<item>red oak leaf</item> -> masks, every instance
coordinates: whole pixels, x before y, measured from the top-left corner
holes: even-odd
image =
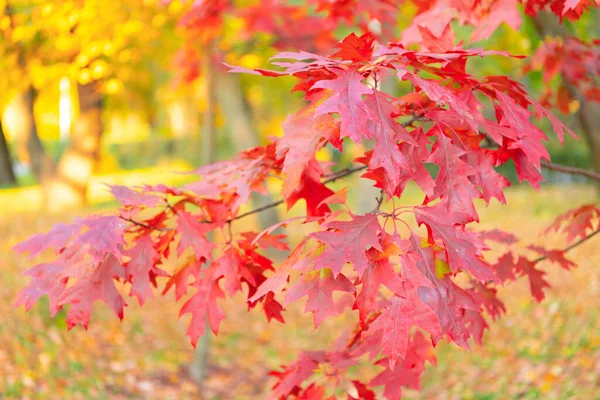
[[[315,111],[317,115],[329,113],[339,113],[341,122],[340,135],[342,138],[349,137],[358,144],[363,138],[371,138],[368,127],[368,123],[374,118],[370,113],[368,108],[364,107],[362,96],[372,94],[373,90],[361,82],[364,78],[361,74],[354,70],[338,69],[331,70],[337,75],[335,79],[317,81],[312,87],[312,89],[328,89],[332,91],[332,95],[317,107]]]
[[[368,265],[367,251],[370,247],[383,251],[379,242],[378,235],[381,230],[377,215],[373,214],[361,215],[352,215],[352,221],[332,221],[323,226],[336,231],[313,232],[310,236],[326,244],[327,248],[315,261],[316,268],[321,268],[328,267],[332,269],[333,273],[337,276],[346,262],[351,262],[360,277]]]
[[[182,306],[179,315],[180,317],[188,313],[192,314],[189,326],[186,334],[190,337],[191,343],[195,347],[200,336],[204,335],[205,331],[205,326],[207,319],[211,329],[216,336],[220,323],[225,316],[221,308],[217,303],[217,298],[224,298],[224,294],[218,283],[218,281],[212,278],[211,271],[206,271],[204,277],[199,281],[194,282],[191,286],[197,289],[196,293]]]
[[[522,274],[527,276],[529,280],[531,292],[534,298],[539,302],[540,302],[545,298],[544,289],[550,287],[548,283],[544,278],[545,273],[542,271],[535,268],[536,262],[527,259],[527,258],[520,256],[515,266],[516,270]]]
[[[442,335],[439,321],[432,309],[420,300],[415,287],[405,288],[406,298],[394,296],[390,299],[390,303],[382,313],[370,326],[367,335],[377,334],[381,335],[381,351],[383,355],[388,358],[390,370],[394,370],[396,362],[399,358],[403,360],[405,359],[409,343],[409,336],[412,327],[417,327],[426,331],[439,340]]]
[[[152,282],[154,282],[156,276],[169,276],[166,272],[155,266],[160,260],[160,256],[154,247],[154,242],[149,234],[137,239],[135,244],[130,250],[126,251],[125,255],[130,256],[131,260],[126,263],[126,274],[128,278],[132,283],[130,296],[136,296],[140,305],[143,305],[146,299],[153,297],[152,288]]]
[[[315,328],[319,326],[328,316],[337,316],[339,313],[331,295],[333,291],[341,291],[353,293],[355,290],[354,285],[341,273],[334,277],[334,275],[330,269],[323,269],[319,271],[315,271],[303,274],[301,278],[290,287],[286,295],[284,306],[305,296],[308,296],[305,312],[312,312],[313,314]]]
[[[87,329],[89,323],[92,304],[99,299],[109,305],[116,315],[121,319],[123,318],[123,309],[126,305],[114,283],[114,278],[125,279],[124,267],[113,255],[107,254],[104,259],[98,262],[84,258],[62,271],[58,277],[59,281],[66,278],[75,278],[75,282],[72,286],[68,286],[58,299],[58,306],[70,305],[66,320],[69,330],[79,323]],[[83,253],[90,250],[84,248],[79,251]]]
[[[211,258],[211,251],[215,246],[205,238],[207,233],[211,231],[213,228],[212,224],[199,222],[197,216],[194,216],[184,211],[179,211],[177,214],[177,221],[176,230],[180,235],[177,250],[178,256],[181,256],[188,247],[193,247],[195,256],[198,261],[205,259],[207,260]]]

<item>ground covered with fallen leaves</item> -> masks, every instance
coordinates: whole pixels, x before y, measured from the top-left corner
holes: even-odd
[[[195,353],[185,335],[185,321],[177,319],[179,304],[174,303],[172,294],[149,301],[141,308],[131,300],[121,323],[104,304],[96,304],[88,332],[78,327],[67,333],[63,314],[51,320],[44,300],[28,312],[13,308],[16,293],[28,280],[21,274],[32,262],[9,251],[12,246],[29,235],[49,229],[55,222],[64,222],[79,214],[49,216],[38,213],[0,215],[0,263],[2,270],[0,289],[0,398],[102,399],[262,399],[272,383],[267,375],[270,370],[293,360],[301,350],[328,348],[352,315],[348,313],[337,320],[325,322],[317,331],[313,330],[312,316],[301,314],[301,304],[285,312],[286,325],[275,322],[269,325],[259,310],[247,312],[241,297],[222,302],[227,317],[218,336],[211,341],[208,378],[200,386],[190,379],[187,369]],[[438,367],[429,367],[425,375],[422,392],[406,391],[406,399],[600,399],[600,239],[594,239],[568,253],[580,267],[569,272],[552,265],[543,264],[552,286],[544,303],[538,304],[529,296],[527,282],[521,281],[506,287],[500,293],[508,308],[507,316],[492,324],[482,348],[474,346],[471,352],[441,342],[438,351]],[[495,204],[479,212],[485,228],[507,229],[532,242],[557,247],[564,246],[559,237],[538,235],[553,219],[555,215],[575,206],[595,201],[595,193],[591,187],[544,187],[539,194],[525,187],[508,190],[510,208]]]

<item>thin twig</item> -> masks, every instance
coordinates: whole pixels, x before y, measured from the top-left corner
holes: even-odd
[[[228,223],[248,216],[256,213],[264,211],[271,208],[276,207],[285,202],[282,198],[279,201],[273,202],[239,215],[233,218],[227,220]],[[337,173],[331,176],[327,179],[323,181],[323,184],[327,184],[359,171],[363,170],[368,167],[364,165],[359,167],[348,168]],[[210,222],[209,220],[205,222]]]
[[[137,226],[152,230],[161,231],[168,231],[173,230],[170,228],[165,228],[153,227],[149,225],[139,221],[134,220],[131,218],[127,218],[122,216],[118,216],[123,220],[132,223]]]
[[[542,160],[541,164],[544,168],[561,172],[575,175],[579,175],[584,176],[597,181],[600,182],[600,174],[597,173],[591,170],[584,169],[576,167],[561,165]]]
[[[600,229],[597,229],[581,239],[574,243],[564,248],[562,251],[566,253],[567,252],[579,246],[599,233],[600,233]],[[535,263],[542,261],[548,258],[547,256],[542,256],[532,261]]]

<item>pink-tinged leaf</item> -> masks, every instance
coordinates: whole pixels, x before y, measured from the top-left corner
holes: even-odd
[[[480,21],[472,35],[472,41],[476,42],[490,37],[502,23],[507,23],[514,31],[518,30],[522,21],[519,10],[517,6],[517,0],[495,0],[492,4],[488,15]]]
[[[195,347],[200,336],[204,335],[205,331],[205,325],[207,318],[210,327],[214,334],[217,334],[220,323],[225,316],[221,308],[217,303],[217,299],[224,298],[224,294],[217,281],[213,279],[207,271],[207,275],[200,281],[195,282],[189,286],[197,288],[196,292],[182,307],[179,314],[180,317],[188,313],[192,315],[186,335],[190,337],[191,343]]]
[[[395,271],[387,258],[382,258],[371,260],[369,266],[363,274],[361,279],[362,287],[360,292],[357,296],[352,309],[358,309],[361,322],[366,323],[370,313],[379,311],[377,305],[379,297],[379,288],[381,285],[385,286],[394,293],[401,296],[405,296],[404,290],[401,279]]]
[[[257,292],[248,300],[253,303],[269,293],[273,293],[276,294],[282,291],[285,287],[289,279],[290,272],[286,270],[278,270],[275,274],[271,276],[264,282],[259,286]]]
[[[391,103],[391,97],[379,91],[374,91],[373,93],[366,96],[364,104],[369,107],[374,118],[370,124],[371,136],[375,138],[375,147],[369,165],[370,169],[384,168],[387,178],[391,186],[396,187],[400,179],[398,172],[403,169],[409,168],[408,162],[401,151],[398,145],[398,141],[402,140],[411,144],[416,144],[412,138],[404,128],[392,118],[392,114],[396,109]]]
[[[156,195],[148,193],[138,192],[127,186],[115,185],[108,185],[114,197],[124,206],[132,206],[139,207],[144,206],[152,208],[157,206],[163,202],[162,198]]]
[[[382,313],[371,325],[367,334],[372,334],[377,333],[381,334],[381,349],[383,356],[387,357],[389,361],[389,368],[393,371],[398,359],[404,360],[408,349],[409,339],[409,335],[412,327],[418,327],[428,332],[435,338],[441,338],[442,333],[438,319],[430,307],[423,303],[419,298],[414,287],[404,290],[408,297],[402,298],[398,296],[394,296],[390,299],[390,303]]]
[[[389,400],[396,400],[402,398],[402,386],[417,390],[420,390],[420,378],[425,369],[425,362],[429,362],[435,365],[436,359],[432,351],[431,342],[427,340],[421,332],[416,332],[408,347],[409,349],[404,360],[392,370],[389,366],[389,361],[385,358],[377,362],[377,365],[383,366],[386,369],[378,375],[370,382],[369,386],[384,386],[384,397]]]
[[[489,328],[487,323],[481,314],[482,313],[472,310],[464,310],[463,320],[469,331],[471,337],[472,337],[476,344],[482,345],[483,341],[483,337],[485,330]]]
[[[557,136],[559,140],[560,144],[562,144],[564,139],[565,132],[569,134],[574,140],[579,140],[579,138],[572,130],[567,127],[560,121],[556,115],[535,101],[531,99],[530,100],[537,115],[540,117],[544,116],[551,122],[553,129]]]
[[[403,69],[401,69],[397,75],[403,80],[408,80],[421,89],[430,99],[438,104],[446,105],[452,110],[460,115],[467,121],[471,121],[476,120],[472,110],[464,100],[449,88],[444,86],[441,81],[422,78],[416,74]]]
[[[58,304],[59,299],[66,287],[68,278],[58,279],[64,267],[60,262],[49,263],[39,264],[23,272],[23,274],[31,277],[29,284],[19,292],[14,306],[18,308],[22,304],[28,312],[41,296],[48,294],[50,315],[54,317],[61,308]]]
[[[176,273],[171,276],[167,282],[163,291],[163,295],[169,291],[171,287],[175,286],[175,299],[180,300],[183,296],[187,294],[187,290],[191,283],[189,278],[194,276],[194,281],[200,281],[203,262],[195,260],[195,257],[189,257],[185,265],[179,269]]]
[[[546,258],[547,260],[560,265],[564,270],[569,270],[577,266],[575,263],[568,259],[566,257],[565,251],[561,249],[553,249],[549,250],[539,246],[531,245],[527,247],[541,256]]]
[[[466,154],[466,152],[453,145],[450,139],[441,133],[440,133],[434,146],[432,154],[426,161],[435,164],[439,166],[439,171],[435,181],[435,186],[432,198],[440,197],[440,204],[444,206],[446,213],[452,217],[454,222],[464,223],[479,219],[473,204],[473,199],[481,197],[480,193],[471,183],[469,179],[470,176],[476,175],[477,171],[460,158]]]
[[[309,235],[327,245],[327,249],[314,261],[317,268],[330,267],[335,275],[339,274],[345,262],[351,262],[360,277],[368,266],[367,249],[372,248],[383,251],[379,242],[378,235],[381,230],[377,215],[373,214],[366,215],[353,215],[351,221],[335,221],[327,223],[325,226],[330,229],[335,229],[335,231],[316,232]]]
[[[503,302],[498,298],[497,289],[487,285],[484,285],[479,282],[473,281],[473,287],[470,292],[477,303],[483,306],[483,307],[492,318],[494,320],[499,318],[506,312],[506,308]],[[470,310],[468,311],[474,312],[474,310]]]
[[[340,135],[342,137],[350,137],[354,142],[359,143],[365,138],[370,138],[369,134],[368,123],[373,117],[366,107],[364,107],[362,96],[372,94],[374,91],[362,83],[363,76],[355,70],[335,69],[332,71],[338,76],[334,79],[317,81],[311,89],[329,89],[334,93],[316,108],[315,114],[339,113],[341,122]]]
[[[312,376],[319,366],[319,363],[325,361],[325,356],[324,352],[305,352],[300,355],[297,361],[287,367],[281,372],[272,371],[270,375],[275,376],[278,380],[274,386],[271,393],[271,398],[275,399],[288,397],[291,393],[296,393],[300,390],[302,383]]]
[[[44,234],[36,234],[24,241],[19,243],[13,247],[13,251],[20,253],[30,252],[29,258],[32,258],[49,248],[54,248],[55,254],[59,254],[75,235],[81,231],[84,225],[82,219],[76,219],[70,224],[55,224],[50,231]]]
[[[254,277],[248,267],[247,262],[238,252],[235,248],[230,247],[224,251],[223,255],[213,262],[212,266],[213,270],[213,278],[217,279],[220,277],[224,277],[225,285],[225,289],[231,297],[237,292],[242,291],[241,283],[243,278],[253,286],[256,286]]]
[[[419,25],[417,27],[422,40],[420,42],[421,47],[429,51],[442,53],[450,50],[454,47],[455,37],[454,33],[450,24],[448,23],[440,35],[436,35],[427,27]]]
[[[78,247],[83,247],[88,246],[90,254],[97,260],[103,260],[108,252],[117,258],[122,258],[122,248],[125,244],[124,235],[126,224],[119,216],[111,215],[106,216],[98,215],[87,217],[80,222],[88,229],[80,235],[75,237],[71,243],[71,246]]]
[[[181,256],[188,247],[193,248],[195,256],[198,261],[205,259],[207,260],[211,259],[211,252],[215,245],[206,239],[207,233],[211,231],[214,227],[211,223],[202,223],[198,221],[198,217],[192,215],[184,211],[178,211],[176,222],[177,220],[176,230],[180,235],[177,250],[178,256]]]
[[[516,264],[515,263],[515,268],[522,274],[527,276],[529,280],[531,292],[534,298],[539,302],[540,302],[545,298],[544,289],[550,287],[550,286],[544,277],[545,273],[542,271],[535,268],[536,262],[527,259],[527,258],[520,256]]]
[[[468,155],[469,164],[476,172],[475,174],[469,177],[472,183],[480,188],[483,197],[488,205],[493,197],[495,198],[504,205],[506,201],[502,188],[510,186],[510,182],[506,178],[495,171],[494,167],[496,163],[496,158],[494,157],[492,152],[487,153],[481,152],[473,152]]]
[[[154,247],[154,242],[149,234],[137,239],[134,246],[125,253],[132,259],[126,263],[126,274],[132,284],[131,288],[130,295],[137,297],[139,304],[143,305],[146,299],[153,298],[152,287],[152,283],[157,276],[169,276],[166,272],[158,268],[156,265],[160,260],[160,256]]]
[[[58,300],[58,306],[70,305],[66,320],[69,330],[76,325],[80,324],[87,329],[90,319],[91,309],[94,302],[99,300],[105,302],[119,318],[123,319],[123,309],[126,305],[115,285],[114,279],[125,279],[124,266],[112,255],[108,255],[99,262],[84,259],[69,266],[59,275],[59,279],[64,279],[70,277],[76,278],[74,284],[66,288]]]
[[[437,317],[443,333],[448,335],[457,345],[468,348],[469,333],[462,320],[463,311],[467,309],[479,310],[479,307],[468,293],[459,287],[448,277],[438,277],[433,250],[431,246],[423,247],[420,238],[413,234],[410,238],[406,254],[402,257],[403,263],[402,276],[415,288],[420,301],[429,306]]]
[[[553,230],[567,235],[567,243],[571,243],[577,238],[583,239],[590,231],[598,229],[600,216],[600,208],[593,204],[588,204],[568,211],[565,213],[557,217],[553,224],[548,227],[544,232],[547,233]]]
[[[282,251],[289,250],[288,245],[284,240],[287,238],[285,234],[273,235],[266,231],[264,231],[259,234],[252,232],[245,232],[241,234],[243,236],[250,246],[257,246],[262,249],[266,249],[270,247]],[[280,223],[275,225],[281,226]],[[275,227],[273,230],[277,228]]]
[[[492,230],[480,231],[476,232],[483,241],[487,240],[492,241],[510,246],[518,242],[520,240],[516,236],[509,232],[504,231],[497,229],[490,229]]]
[[[460,269],[464,269],[470,273],[476,278],[483,282],[490,280],[501,284],[500,279],[495,275],[488,264],[481,258],[481,251],[488,248],[479,239],[476,235],[461,230],[458,226],[454,226],[445,222],[448,218],[447,213],[438,205],[431,207],[414,207],[415,216],[419,225],[425,224],[435,237],[442,240],[444,242],[449,264],[454,273]]]
[[[324,269],[303,274],[300,279],[291,286],[288,291],[285,298],[284,307],[293,302],[305,296],[309,296],[306,305],[304,312],[313,312],[314,324],[316,329],[328,316],[337,316],[339,313],[332,296],[332,291],[340,291],[354,293],[355,289],[353,284],[341,273],[334,277],[334,275],[330,269]]]
[[[515,280],[515,274],[514,272],[515,268],[515,264],[514,257],[511,251],[503,254],[493,266],[496,276],[504,282],[512,281]]]
[[[345,187],[336,192],[322,201],[319,205],[342,204],[346,204],[348,192],[348,187]]]
[[[293,116],[288,118],[282,126],[284,134],[277,142],[277,153],[280,157],[284,155],[283,171],[286,175],[284,180],[283,193],[284,197],[288,197],[294,190],[301,185],[302,176],[309,165],[315,158],[316,152],[328,141],[334,141],[339,135],[339,126],[330,114],[325,114],[317,115],[313,112],[319,99],[315,99],[310,107],[305,109]]]

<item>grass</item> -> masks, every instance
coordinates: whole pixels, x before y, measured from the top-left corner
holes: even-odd
[[[0,397],[5,398],[110,399],[263,399],[271,383],[267,376],[268,371],[292,360],[302,350],[329,347],[345,323],[355,315],[349,313],[337,320],[327,321],[316,331],[312,329],[312,316],[301,314],[302,303],[285,312],[287,324],[267,324],[259,311],[247,312],[240,297],[223,302],[227,317],[222,326],[220,335],[212,340],[209,377],[201,387],[189,381],[184,367],[192,360],[193,350],[184,336],[186,320],[177,321],[178,305],[174,303],[171,294],[148,301],[142,309],[131,300],[123,322],[119,322],[104,304],[95,305],[89,332],[78,327],[67,333],[63,313],[51,320],[47,311],[47,302],[41,301],[28,313],[12,307],[17,292],[28,280],[19,273],[32,264],[24,257],[14,255],[9,249],[28,235],[48,229],[54,223],[70,219],[84,211],[62,215],[4,212],[0,218],[0,264],[3,268],[0,301]],[[438,348],[438,368],[427,368],[421,392],[405,391],[408,399],[600,399],[600,285],[598,241],[594,239],[569,254],[581,266],[569,273],[547,264],[543,264],[553,287],[542,304],[535,303],[529,294],[527,282],[518,282],[503,289],[500,296],[507,302],[508,314],[494,324],[486,335],[484,348],[474,347],[471,352],[443,343]],[[537,236],[558,212],[595,200],[592,188],[570,187],[546,187],[539,193],[521,187],[507,191],[510,210],[494,203],[488,208],[481,208],[481,218],[487,228],[507,229],[536,242],[562,248],[561,238]]]

